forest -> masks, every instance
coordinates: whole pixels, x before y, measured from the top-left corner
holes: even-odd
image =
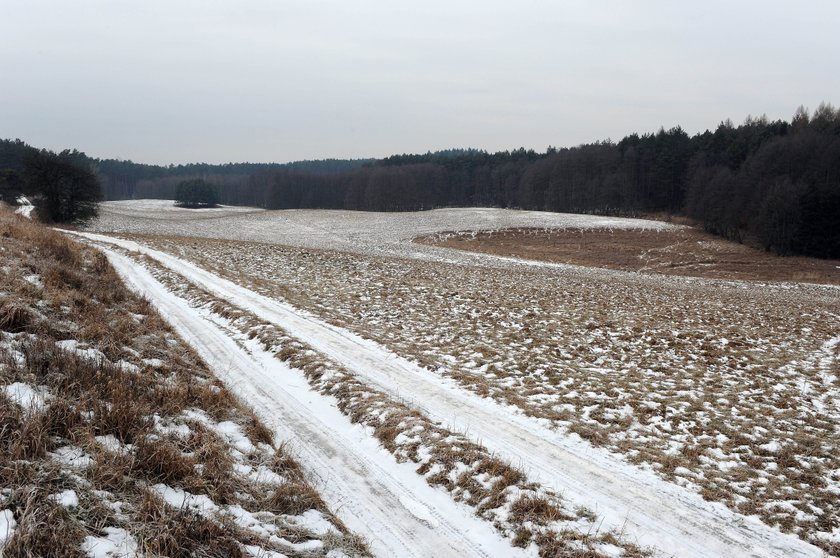
[[[697,220],[707,231],[740,242],[749,242],[780,254],[797,254],[840,259],[840,110],[824,103],[811,113],[801,106],[789,121],[749,117],[739,126],[724,120],[716,129],[689,136],[682,128],[660,129],[657,133],[631,134],[616,142],[609,139],[567,148],[550,147],[542,153],[522,148],[494,153],[473,149],[454,149],[432,153],[395,155],[384,159],[307,161],[285,164],[251,164],[154,166],[114,160],[91,160],[101,178],[106,199],[156,198],[175,199],[177,185],[185,180],[201,179],[215,186],[222,204],[261,206],[269,209],[324,208],[377,211],[410,211],[452,206],[487,206],[550,211],[632,216],[654,213],[684,215]],[[0,144],[0,181],[15,169],[8,154],[22,145],[8,140]]]

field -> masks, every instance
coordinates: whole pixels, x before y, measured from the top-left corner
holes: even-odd
[[[731,280],[746,280],[800,282],[840,285],[840,261],[825,260],[803,257],[782,257],[741,244],[730,242],[695,228],[682,227],[669,230],[664,234],[659,230],[596,228],[526,229],[522,228],[454,233],[441,232],[421,237],[416,241],[433,246],[440,246],[470,251],[549,262],[557,262],[650,274],[661,274]]]
[[[399,462],[414,463],[415,476],[494,526],[498,537],[540,555],[609,554],[820,556],[819,550],[782,533],[789,533],[834,555],[840,554],[840,459],[837,448],[840,413],[840,292],[832,262],[778,260],[773,268],[765,255],[719,241],[697,240],[691,228],[659,222],[495,210],[443,210],[414,214],[244,210],[190,213],[188,220],[158,202],[112,202],[91,230],[114,233],[137,244],[91,237],[133,265],[141,265],[163,286],[235,337],[252,340],[303,374],[310,388],[367,430]],[[634,257],[641,246],[648,259]]]

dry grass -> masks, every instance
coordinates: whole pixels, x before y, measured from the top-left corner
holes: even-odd
[[[121,528],[134,538],[141,554],[177,556],[241,556],[246,544],[295,556],[294,548],[270,540],[265,534],[237,526],[224,509],[231,504],[263,515],[279,533],[294,532],[297,540],[321,539],[322,549],[311,551],[316,557],[338,548],[352,555],[368,555],[363,542],[343,527],[300,473],[300,467],[280,448],[273,448],[274,436],[247,407],[234,398],[144,300],[135,297],[124,286],[103,255],[42,226],[0,211],[0,286],[0,502],[0,510],[11,510],[17,526],[0,551],[3,556],[81,556],[84,537],[104,537],[106,528]],[[317,510],[335,526],[331,533],[315,534],[260,507],[261,501],[277,487],[283,488],[297,511]],[[218,513],[202,513],[170,507],[155,493],[165,487],[208,497],[220,508]],[[214,430],[220,421],[232,421],[256,449],[245,457]],[[250,464],[263,466],[291,482],[257,481],[241,471]],[[64,491],[79,502],[63,504],[56,497]]]
[[[86,530],[67,510],[49,498],[49,493],[37,485],[14,489],[4,505],[14,513],[18,525],[14,534],[2,550],[4,555],[9,558],[43,556],[63,558],[80,558],[86,555],[81,550],[81,544]]]
[[[229,526],[224,526],[199,515],[185,510],[174,510],[156,495],[147,491],[143,495],[138,512],[138,529],[136,530],[140,555],[165,556],[173,558],[191,558],[195,556],[210,556],[247,557],[240,544],[253,544],[259,542],[256,537],[248,536]]]

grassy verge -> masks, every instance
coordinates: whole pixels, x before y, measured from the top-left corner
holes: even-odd
[[[288,556],[367,555],[366,546],[334,517],[306,480],[300,468],[247,407],[233,397],[180,338],[173,333],[148,302],[129,293],[101,253],[6,211],[0,211],[0,516],[0,553],[4,556],[78,556],[110,550],[121,555],[214,556],[249,556],[277,552]]]

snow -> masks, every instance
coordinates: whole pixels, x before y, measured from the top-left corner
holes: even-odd
[[[23,196],[19,196],[16,201],[20,205],[15,211],[15,213],[21,215],[26,218],[31,218],[31,214],[35,207],[27,197]]]
[[[70,489],[62,491],[61,493],[52,495],[49,497],[60,505],[66,508],[73,508],[79,506],[79,500],[77,495],[75,491]]]
[[[95,441],[101,445],[106,450],[115,453],[121,453],[129,449],[129,445],[125,445],[112,434],[95,436]]]
[[[783,446],[776,440],[772,440],[772,441],[758,446],[759,448],[771,453],[778,453]]]
[[[219,507],[206,495],[200,495],[192,494],[183,490],[175,488],[162,484],[157,484],[150,487],[152,491],[156,493],[169,505],[177,509],[188,509],[199,513],[205,515],[211,512],[218,511]]]
[[[39,288],[43,288],[43,281],[42,277],[38,274],[34,273],[35,274],[29,274],[24,276],[23,279],[27,282]]]
[[[84,469],[90,466],[94,459],[80,448],[73,446],[64,446],[54,450],[49,454],[52,459],[62,465],[73,468]]]
[[[637,475],[648,493],[676,483],[686,487],[666,497],[678,500],[717,483],[739,504],[749,492],[778,511],[779,522],[811,517],[801,509],[832,515],[836,509],[827,493],[840,494],[840,473],[820,473],[827,486],[809,491],[790,472],[836,467],[837,459],[799,453],[792,469],[776,463],[783,447],[797,451],[795,435],[814,416],[836,423],[840,397],[836,367],[840,357],[830,341],[819,347],[828,332],[835,337],[837,287],[711,281],[680,278],[628,279],[630,274],[458,252],[410,243],[413,236],[447,231],[517,227],[639,227],[631,221],[483,209],[444,210],[411,214],[379,214],[321,211],[243,212],[221,218],[190,215],[178,220],[155,214],[162,202],[144,202],[140,213],[129,202],[104,212],[97,229],[254,240],[305,247],[301,250],[267,245],[242,257],[229,247],[250,250],[256,244],[178,244],[177,240],[158,241],[169,251],[214,265],[214,258],[243,275],[229,277],[271,296],[287,296],[284,281],[291,281],[289,292],[304,289],[295,301],[308,311],[278,305],[312,323],[313,312],[334,324],[374,338],[389,348],[370,344],[385,357],[370,359],[362,341],[360,366],[348,365],[349,345],[330,356],[369,383],[475,437],[491,449],[503,446],[512,432],[494,432],[492,421],[483,431],[471,405],[454,396],[436,402],[440,388],[461,394],[465,387],[442,377],[455,370],[517,393],[529,404],[574,418],[594,429],[627,421],[609,433],[611,449],[624,440],[632,447],[661,446],[663,456],[702,449],[697,464],[674,468],[671,482],[663,482],[659,461],[641,468],[627,465],[625,458],[590,446],[576,435],[562,435],[567,422],[523,417],[521,408],[477,400],[501,420],[517,422],[554,446],[552,451],[598,457],[593,468],[619,463],[627,476]],[[472,265],[527,282],[552,278],[519,307],[499,306],[488,318],[460,284]],[[679,317],[648,329],[644,320],[628,322],[642,327],[642,333],[631,331],[621,312],[606,311],[607,317],[619,316],[616,324],[603,323],[601,303],[622,305],[622,288],[642,303],[633,318],[661,312],[646,305],[649,298]],[[212,293],[300,336],[301,331],[288,315],[270,316],[277,308],[265,308],[246,291],[231,295],[226,285]],[[538,461],[535,471],[528,453],[513,445],[498,454],[527,467],[528,474],[551,488],[565,485]],[[606,523],[620,526],[622,499],[601,501],[603,493],[577,494],[574,489],[564,493],[594,504]],[[454,317],[479,326],[469,335],[454,322],[423,323],[433,316],[425,304],[437,297],[449,300]],[[633,511],[625,530],[632,541],[658,540],[656,520]],[[594,290],[620,289],[596,300],[598,311],[584,309],[589,300],[575,300],[579,290],[565,287],[564,281],[589,282]],[[392,351],[421,361],[429,369],[415,370],[436,384],[417,391],[401,362]],[[538,332],[565,319],[583,331],[557,328],[558,351],[551,352]],[[759,528],[756,535],[782,555],[795,541],[771,528],[769,535]],[[741,531],[753,531],[753,520],[728,511],[722,517]],[[763,320],[784,299],[792,320]],[[391,269],[421,276],[430,286],[381,274]],[[798,525],[801,537],[826,539],[832,533],[813,534],[815,523]],[[545,306],[543,295],[554,286],[552,294],[573,308]],[[325,354],[327,341],[300,337]],[[517,370],[519,354],[528,354],[528,369]],[[414,290],[400,299],[386,293],[402,288]],[[724,507],[701,502],[712,517]],[[276,281],[281,290],[260,287],[258,281]],[[397,360],[395,368],[379,370],[384,360]],[[567,477],[572,486],[591,471]],[[525,325],[530,325],[533,343],[525,344]],[[504,289],[493,275],[486,286]],[[745,291],[744,295],[720,297],[726,291]],[[502,332],[486,331],[484,324],[496,324]],[[309,248],[335,248],[342,252],[320,252]],[[741,306],[747,298],[754,304],[748,312]],[[567,363],[585,374],[565,372]],[[165,262],[189,276],[178,262]],[[625,457],[635,459],[639,450],[629,449]],[[623,499],[630,507],[637,497],[630,494]],[[805,296],[824,299],[815,307]],[[620,376],[630,377],[630,383],[613,383]],[[698,304],[697,292],[712,295]],[[225,248],[220,260],[210,249]],[[703,385],[717,385],[711,396]],[[660,229],[669,225],[641,222]],[[728,531],[712,539],[727,540]],[[416,352],[404,349],[417,341]],[[705,356],[705,347],[720,356]],[[778,521],[762,515],[770,526]],[[729,436],[718,435],[720,424]],[[454,338],[449,347],[439,341]],[[639,507],[658,507],[654,501]]]
[[[240,427],[235,423],[227,421],[216,424],[216,430],[230,443],[239,451],[244,454],[248,455],[255,452],[256,448],[247,437],[242,432]]]
[[[243,349],[228,334],[205,320],[185,302],[165,290],[149,273],[119,254],[108,252],[109,260],[133,288],[150,299],[183,338],[187,339],[230,388],[253,408],[267,426],[298,451],[299,461],[306,466],[322,497],[350,529],[366,538],[376,554],[405,557],[438,555],[481,556],[527,556],[525,551],[513,548],[487,523],[472,515],[470,509],[455,503],[448,494],[430,487],[415,471],[411,464],[397,462],[383,451],[364,428],[353,424],[328,400],[310,390],[302,373],[290,368],[254,343]],[[170,502],[211,506],[212,502],[197,500],[171,487],[155,486]],[[429,510],[439,525],[433,529],[405,507],[404,501],[416,501]]]
[[[175,208],[169,200],[132,200],[128,201],[111,201],[100,204],[100,217],[86,228],[94,232],[140,233],[247,240],[313,248],[326,248],[383,255],[387,254],[446,261],[499,261],[497,257],[462,253],[409,242],[416,236],[444,231],[491,230],[522,227],[529,228],[627,228],[653,230],[678,229],[682,226],[649,220],[489,208],[447,208],[421,212],[385,213],[336,210],[290,210],[268,211],[252,208],[223,208],[198,215],[192,210]]]
[[[267,550],[257,546],[249,545],[244,545],[243,547],[245,551],[256,558],[287,558],[287,555],[277,552],[271,550]]]
[[[13,402],[16,403],[25,410],[41,410],[44,406],[44,395],[29,385],[18,381],[3,387],[6,397]]]
[[[415,501],[401,498],[400,501],[407,510],[418,519],[432,528],[436,528],[439,524],[429,509],[420,503]]]
[[[265,210],[256,207],[219,205],[215,207],[193,209],[176,206],[174,200],[146,199],[139,200],[125,200],[105,202],[100,205],[111,213],[133,215],[138,212],[145,213],[147,217],[152,218],[170,219],[174,218],[180,220],[186,218],[205,219],[209,216],[217,217],[260,212]]]
[[[148,366],[154,369],[159,369],[163,367],[164,363],[161,359],[155,358],[145,358],[147,359],[142,359],[143,363]]]
[[[107,361],[106,356],[99,350],[92,348],[86,347],[84,343],[73,339],[56,341],[56,346],[63,350],[75,353],[75,354],[84,359],[96,362],[102,362]]]
[[[0,510],[0,552],[5,544],[11,537],[17,525],[11,510],[8,509]]]
[[[310,509],[299,516],[295,516],[294,522],[301,527],[311,531],[317,534],[325,534],[335,530],[333,526],[318,510]]]
[[[130,558],[138,555],[138,546],[136,541],[133,536],[124,529],[113,527],[105,527],[103,531],[105,535],[100,537],[87,536],[83,542],[81,548],[82,551],[92,558]]]
[[[561,434],[500,404],[466,393],[451,381],[437,377],[367,340],[226,281],[176,258],[126,242],[86,234],[90,238],[118,244],[126,248],[147,253],[199,285],[266,320],[277,323],[317,349],[340,362],[377,387],[399,397],[411,394],[411,402],[430,417],[445,421],[454,430],[470,433],[498,455],[527,465],[530,478],[565,495],[572,503],[590,508],[603,517],[604,528],[616,528],[641,545],[653,545],[685,557],[727,554],[731,556],[820,556],[822,552],[796,538],[768,527],[755,518],[739,516],[721,504],[706,502],[698,495],[661,479],[651,471],[634,467],[613,455]],[[196,348],[265,417],[289,413],[280,407],[300,405],[320,407],[318,397],[307,391],[304,382],[292,381],[279,385],[275,377],[295,378],[295,372],[262,360],[259,347],[248,346],[254,357],[262,361],[259,371],[247,372],[235,363],[245,355],[229,338],[209,325],[127,259],[110,252],[109,257],[122,274],[159,306],[183,335],[197,343]],[[428,530],[424,509],[434,513],[433,519],[441,521],[440,505],[405,505],[402,492],[391,505],[393,513],[390,522],[421,524]],[[296,427],[293,436],[312,431],[314,419],[327,420],[331,429],[347,421],[329,407],[315,411],[316,416],[290,417],[285,422]],[[353,520],[345,519],[351,527],[370,534],[372,525],[359,525],[359,518],[370,524],[369,510],[352,507]],[[316,451],[313,446],[335,444],[315,433],[303,437],[302,451]],[[382,532],[375,526],[371,535],[376,543],[382,544]],[[324,469],[325,478],[332,479],[339,465]],[[413,499],[423,492],[424,485],[417,485],[409,493]],[[341,434],[343,440],[360,439],[352,430]],[[353,482],[370,484],[371,474]],[[372,442],[363,435],[358,448]],[[349,505],[340,494],[338,508]],[[328,484],[324,493],[336,499]],[[446,521],[437,531],[454,521],[446,516]],[[398,521],[396,510],[405,513]],[[314,456],[304,462],[319,462]]]

